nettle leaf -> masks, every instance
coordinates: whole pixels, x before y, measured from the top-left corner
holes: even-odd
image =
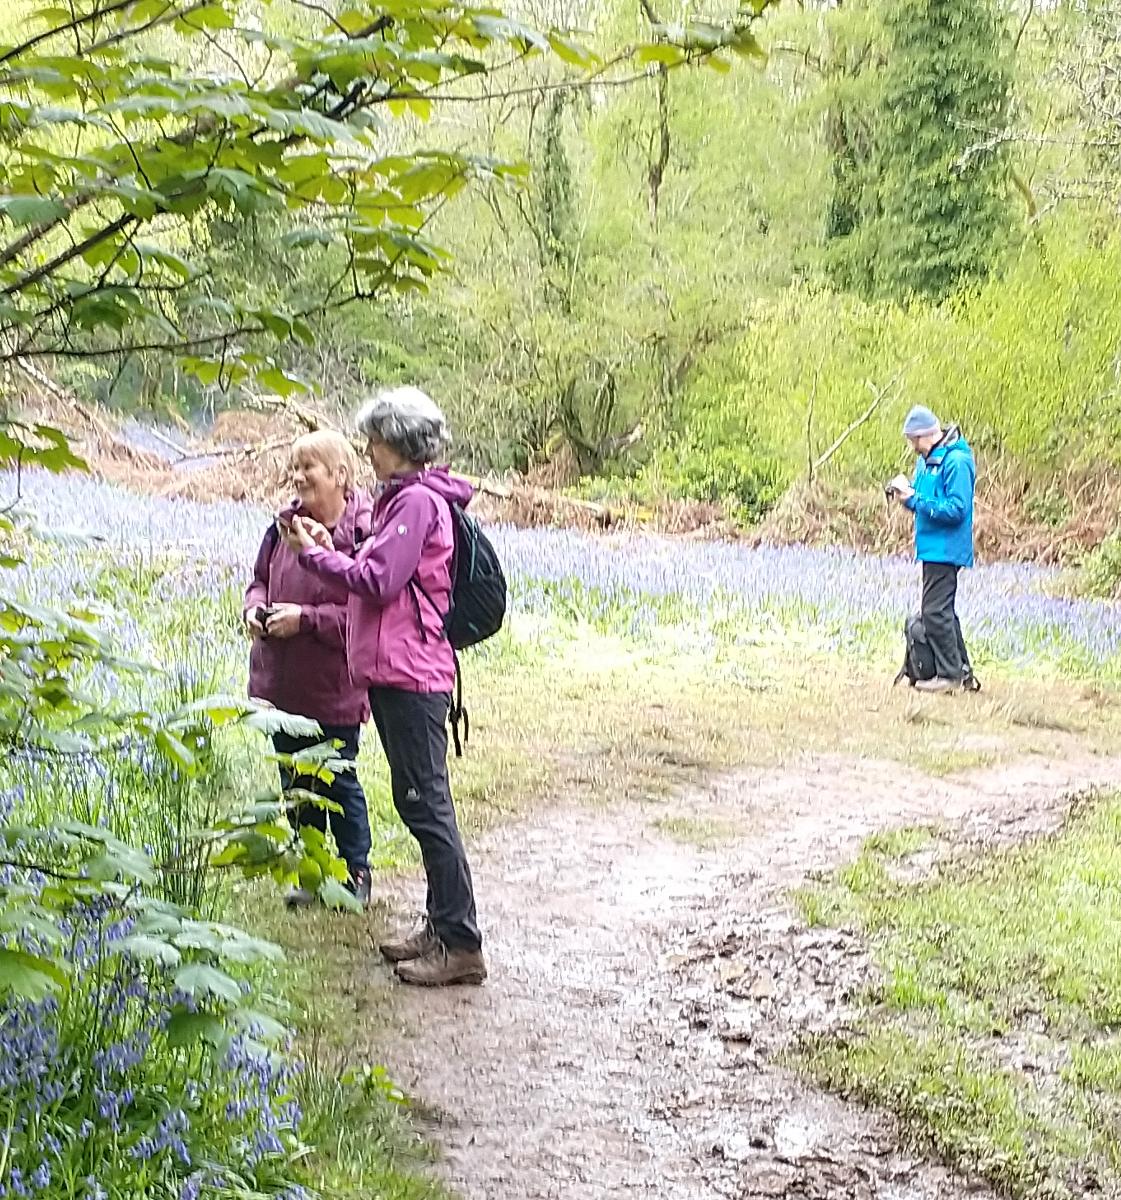
[[[182,930],[173,936],[175,944],[183,949],[196,949],[208,951],[220,959],[243,964],[250,964],[261,961],[278,961],[283,958],[283,953],[279,946],[265,940],[252,937],[235,928],[218,924],[192,921],[185,923]]]
[[[158,731],[155,738],[156,747],[174,764],[182,769],[186,774],[190,775],[194,773],[197,765],[195,756],[183,741],[174,733],[165,728]]]
[[[66,988],[69,981],[65,971],[57,964],[49,960],[23,951],[0,946],[0,992],[9,992],[36,1003]]]
[[[257,1009],[246,1008],[237,1010],[232,1016],[234,1021],[242,1028],[264,1042],[278,1042],[287,1039],[291,1032],[290,1028],[270,1015]]]
[[[82,864],[85,875],[92,881],[105,883],[121,879],[133,879],[146,884],[155,884],[156,876],[149,859],[140,852],[132,848],[119,844],[106,847],[102,852],[91,857]]]
[[[638,46],[635,51],[635,59],[640,64],[656,64],[668,66],[677,66],[686,61],[687,57],[685,51],[678,46],[667,43],[660,42],[646,44]]]
[[[167,1023],[166,1034],[168,1044],[173,1047],[185,1047],[200,1044],[206,1044],[216,1049],[222,1048],[230,1039],[224,1022],[217,1016],[206,1013],[193,1013],[185,1011],[178,1011],[173,1014]]]
[[[296,394],[311,391],[310,385],[296,375],[277,366],[272,366],[256,373],[256,380],[261,386],[281,397],[286,397]]]
[[[555,54],[564,62],[586,70],[599,65],[602,60],[598,56],[570,38],[554,31],[548,35],[548,43]]]
[[[17,226],[34,225],[60,219],[68,213],[66,205],[57,200],[36,196],[17,196],[0,196],[0,214],[4,215]]]
[[[177,948],[168,942],[155,937],[142,934],[134,934],[121,942],[121,952],[131,958],[141,961],[155,962],[165,967],[174,967],[179,965],[182,960],[182,956]]]
[[[44,447],[33,449],[30,456],[31,461],[54,474],[70,469],[88,471],[88,464],[73,451],[69,439],[60,429],[44,424],[36,424],[33,429],[35,437],[48,444]]]
[[[173,251],[155,244],[135,242],[134,247],[139,257],[142,262],[158,265],[185,282],[194,278],[196,272],[189,262]]]
[[[188,718],[203,715],[217,726],[229,724],[256,710],[252,702],[233,696],[219,693],[192,701],[176,710],[170,720],[178,726]]]
[[[223,369],[223,363],[219,360],[188,356],[180,359],[180,365],[184,371],[192,375],[205,387],[213,386],[219,382]]]
[[[203,30],[226,29],[232,28],[234,24],[234,16],[219,4],[211,4],[194,10],[173,22],[173,28],[182,33],[199,32]]]
[[[765,66],[769,60],[769,55],[765,48],[761,46],[750,30],[738,31],[728,43],[729,48],[739,56],[756,61]]]
[[[203,963],[192,963],[181,968],[174,976],[174,985],[187,995],[197,998],[209,996],[232,1003],[239,1001],[242,995],[241,988],[237,981],[223,971]]]
[[[270,736],[278,732],[282,732],[294,737],[306,737],[321,735],[321,728],[317,722],[305,717],[284,713],[276,709],[265,709],[250,714],[243,723],[250,728]]]
[[[281,238],[281,245],[289,249],[300,249],[330,247],[336,240],[336,236],[332,231],[316,228],[304,227],[292,231]]]
[[[340,882],[332,878],[325,878],[317,893],[323,903],[330,908],[344,910],[360,914],[364,911],[362,905],[354,895]]]
[[[488,15],[476,13],[471,15],[470,19],[476,33],[487,40],[510,42],[525,49],[548,50],[550,46],[548,39],[539,32],[521,23],[506,17]]]

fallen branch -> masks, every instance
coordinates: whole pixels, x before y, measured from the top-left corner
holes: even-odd
[[[203,450],[191,453],[181,452],[181,459],[173,466],[177,467],[187,462],[221,458],[242,458],[247,460],[287,447],[292,443],[290,437],[285,436],[269,441],[245,445]]]
[[[868,422],[897,385],[902,373],[902,367],[883,389],[879,389],[870,381],[866,381],[866,385],[873,394],[874,399],[867,409],[843,431],[828,449],[813,462],[811,475],[822,469],[843,446],[852,435]]]
[[[335,425],[322,414],[290,398],[277,396],[260,395],[247,397],[245,406],[263,411],[280,411],[292,416],[310,432],[325,430],[340,432]]]

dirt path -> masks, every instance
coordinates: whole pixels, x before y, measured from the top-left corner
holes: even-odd
[[[859,947],[841,934],[803,931],[785,900],[788,889],[812,873],[844,862],[871,831],[925,822],[946,823],[963,839],[1004,840],[1055,826],[1069,794],[1094,784],[1121,783],[1121,760],[1090,758],[1057,763],[1033,759],[966,777],[934,779],[890,763],[823,758],[779,771],[748,771],[726,776],[665,806],[552,808],[494,834],[473,850],[475,871],[492,977],[485,989],[429,994],[396,989],[397,1030],[376,1050],[399,1083],[438,1114],[435,1139],[445,1150],[443,1174],[465,1200],[603,1200],[626,1197],[707,1200],[718,1197],[895,1200],[984,1195],[983,1190],[901,1150],[892,1122],[810,1089],[770,1060],[795,1031],[841,1023],[866,964]],[[659,834],[652,821],[667,815],[734,826],[736,832],[716,850],[695,849]]]

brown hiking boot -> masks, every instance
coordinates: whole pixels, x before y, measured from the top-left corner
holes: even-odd
[[[397,969],[398,977],[404,982],[415,986],[440,987],[459,985],[479,985],[487,978],[487,970],[481,950],[449,949],[437,940],[435,946],[422,958],[400,964]]]
[[[440,944],[430,921],[425,919],[419,928],[406,938],[384,943],[379,946],[380,952],[386,960],[392,963],[400,963],[422,958]]]

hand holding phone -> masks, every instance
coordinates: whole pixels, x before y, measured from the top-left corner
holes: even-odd
[[[914,494],[914,490],[910,482],[900,473],[885,485],[885,493],[889,499],[894,499],[902,501],[907,499]]]

